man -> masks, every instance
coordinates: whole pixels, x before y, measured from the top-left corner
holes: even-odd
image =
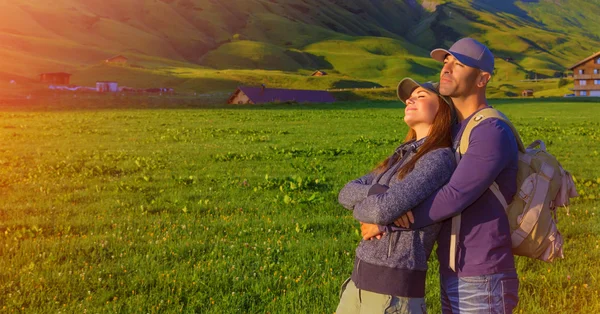
[[[460,157],[460,161],[448,184],[412,210],[415,217],[410,213],[398,219],[397,224],[406,227],[409,219],[412,223],[411,228],[418,229],[436,222],[444,221],[438,240],[437,254],[440,264],[442,313],[511,313],[518,302],[518,281],[511,246],[510,228],[504,207],[489,188],[495,182],[506,199],[511,200],[517,190],[516,181],[518,160],[516,139],[509,126],[498,119],[490,118],[481,122],[471,132],[468,151]],[[440,76],[440,94],[451,97],[454,103],[459,123],[453,128],[453,142],[456,150],[467,122],[480,110],[489,107],[485,96],[486,88],[494,68],[494,57],[486,46],[471,38],[463,38],[455,43],[449,50],[436,49],[431,52],[432,58],[444,63]],[[460,229],[452,237],[452,217],[460,215]]]

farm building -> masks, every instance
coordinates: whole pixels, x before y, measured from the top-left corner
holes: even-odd
[[[574,86],[572,90],[573,90],[576,96],[600,96],[600,51],[581,61],[568,68],[573,71]]]
[[[310,75],[313,76],[323,76],[328,75],[325,71],[319,70],[318,70],[314,72]]]
[[[113,81],[99,81],[97,82],[96,83],[96,91],[99,92],[118,92],[118,83]]]
[[[526,89],[528,90],[523,90],[522,92],[522,96],[525,97],[530,97],[534,96],[534,91],[530,89]]]
[[[328,103],[335,102],[335,98],[327,91],[311,90],[302,90],[280,89],[261,87],[251,87],[240,86],[236,90],[228,99],[228,104],[258,104],[274,102],[294,102],[303,103],[307,102],[320,103]]]
[[[125,57],[121,55],[117,55],[117,56],[112,57],[105,60],[105,62],[110,63],[120,64],[124,64],[128,62],[128,58]]]
[[[44,73],[40,74],[40,81],[44,83],[56,84],[61,85],[69,85],[70,79],[71,74],[62,72],[56,72],[54,73]]]

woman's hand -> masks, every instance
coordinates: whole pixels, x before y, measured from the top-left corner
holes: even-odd
[[[400,217],[395,220],[394,223],[396,226],[404,228],[409,228],[410,224],[414,223],[414,217],[412,211],[408,211],[407,213]]]
[[[361,222],[361,234],[363,238],[363,240],[372,240],[373,238],[380,239],[383,235],[384,233],[379,230],[379,226],[375,224],[373,224],[365,223]]]

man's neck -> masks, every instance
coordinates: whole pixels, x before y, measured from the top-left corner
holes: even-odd
[[[477,111],[488,106],[487,101],[485,95],[474,94],[463,97],[452,98],[456,111],[459,122],[470,116]]]

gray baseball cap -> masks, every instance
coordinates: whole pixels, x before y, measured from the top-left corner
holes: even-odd
[[[439,48],[432,50],[430,54],[432,58],[438,61],[443,62],[447,54],[451,54],[462,63],[470,67],[476,68],[492,74],[494,69],[494,56],[487,46],[472,38],[462,38],[453,44],[448,50]]]
[[[416,88],[421,87],[429,90],[433,92],[437,95],[441,97],[444,101],[451,109],[452,115],[453,120],[456,119],[456,112],[451,98],[446,96],[442,96],[439,92],[439,82],[431,82],[419,83],[411,78],[408,77],[401,80],[398,85],[397,89],[397,93],[398,97],[402,102],[406,103],[406,100],[410,97],[412,93]]]
[[[404,102],[409,98],[414,90],[419,87],[422,87],[429,90],[442,97],[444,101],[450,104],[452,102],[450,98],[446,96],[442,96],[439,92],[439,83],[435,82],[430,82],[420,83],[411,78],[408,77],[401,80],[398,85],[397,90],[397,95],[400,100]]]

